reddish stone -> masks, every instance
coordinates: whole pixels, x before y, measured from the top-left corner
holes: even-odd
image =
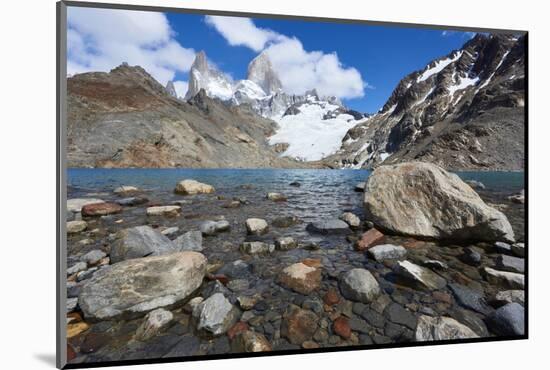
[[[113,203],[98,203],[94,204],[91,204],[83,206],[81,212],[83,216],[102,216],[122,212],[122,208],[120,205]]]
[[[228,330],[227,335],[230,340],[231,340],[236,336],[241,333],[242,333],[246,332],[249,328],[247,323],[240,321]]]
[[[302,348],[307,349],[315,349],[320,347],[319,344],[313,341],[306,341],[302,343]]]
[[[304,342],[311,339],[318,328],[318,324],[319,318],[311,311],[298,308],[294,306],[285,314],[281,329],[281,336],[287,338],[290,343],[300,345]]]
[[[206,277],[209,280],[216,280],[225,285],[229,282],[229,278],[226,275],[222,274],[207,274]]]
[[[359,240],[355,243],[355,249],[359,251],[365,251],[370,248],[377,245],[385,243],[385,236],[381,232],[374,228],[372,228],[363,234]]]
[[[310,267],[317,268],[322,267],[322,264],[320,259],[312,258],[307,258],[303,260],[302,259],[302,263]]]
[[[341,316],[334,320],[333,325],[333,330],[336,334],[345,339],[348,339],[351,335],[351,329],[350,327],[347,319]]]
[[[452,298],[450,294],[443,292],[438,291],[434,291],[432,295],[435,300],[449,304],[453,303],[452,302]]]
[[[68,344],[67,345],[67,362],[69,362],[76,358],[76,354],[72,346]]]
[[[332,288],[329,288],[329,289],[323,298],[325,304],[329,305],[334,305],[340,302],[340,297],[336,289]]]
[[[403,247],[409,249],[416,249],[421,248],[426,246],[426,242],[418,240],[412,239],[410,239],[408,240],[402,244]]]

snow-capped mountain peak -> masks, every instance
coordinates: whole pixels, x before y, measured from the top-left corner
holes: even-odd
[[[247,79],[254,82],[262,88],[266,94],[272,94],[282,90],[282,84],[278,76],[274,70],[268,55],[264,52],[262,52],[250,62],[248,68]]]
[[[233,84],[230,78],[222,72],[214,68],[211,68],[208,64],[206,55],[204,51],[201,51],[196,54],[195,59],[191,67],[189,75],[189,85],[188,90],[185,96],[185,101],[196,95],[201,89],[204,89],[210,97],[215,97],[224,100],[230,100],[233,94]]]

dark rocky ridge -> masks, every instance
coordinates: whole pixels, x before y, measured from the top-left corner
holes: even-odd
[[[202,91],[188,102],[184,102],[170,95],[166,89],[155,80],[141,67],[134,67],[124,64],[107,73],[97,72],[80,74],[68,79],[68,167],[204,167],[208,168],[229,167],[303,167],[307,165],[287,158],[279,158],[274,149],[267,144],[266,138],[274,133],[277,123],[259,116],[245,107],[230,107],[215,99],[210,98]]]
[[[367,121],[349,130],[343,141],[341,151],[323,161],[330,167],[372,168],[382,163],[397,163],[415,159],[435,163],[447,169],[506,170],[522,170],[524,166],[525,36],[507,35],[495,35],[487,36],[478,34],[460,49],[452,52],[447,56],[434,61],[421,71],[413,72],[401,80],[382,109]],[[432,69],[433,74],[424,73]],[[437,67],[444,67],[437,73]]]

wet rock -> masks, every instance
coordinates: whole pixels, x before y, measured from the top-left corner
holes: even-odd
[[[372,330],[372,328],[363,320],[356,317],[354,317],[350,319],[349,318],[348,322],[351,329],[353,331],[364,334],[369,334]]]
[[[371,325],[378,328],[383,328],[386,322],[386,320],[384,316],[377,312],[367,307],[366,307],[360,312],[360,316],[364,319]]]
[[[410,282],[418,286],[432,290],[436,290],[441,289],[446,285],[446,281],[441,277],[435,273],[430,270],[417,265],[409,261],[398,261],[394,268],[394,272],[398,275],[404,278]]]
[[[458,308],[450,311],[448,314],[458,321],[473,330],[478,336],[482,337],[486,337],[490,335],[486,325],[479,315],[470,310]],[[437,315],[431,315],[434,316],[439,316]]]
[[[521,192],[508,197],[508,200],[512,201],[514,203],[520,204],[524,204],[525,202],[525,197],[524,190],[521,191]]]
[[[140,191],[140,189],[134,186],[123,185],[116,188],[115,188],[113,192],[118,195],[122,195],[122,196],[138,192]]]
[[[362,234],[361,238],[357,241],[355,245],[355,249],[359,251],[365,251],[370,248],[377,245],[385,243],[385,235],[373,227],[366,232]]]
[[[87,263],[87,264],[92,266],[98,264],[102,259],[106,257],[106,253],[101,250],[96,249],[89,252],[83,255],[80,259],[83,262]]]
[[[181,181],[176,185],[174,192],[177,194],[185,195],[206,194],[213,193],[215,190],[213,186],[190,179],[185,180]]]
[[[203,244],[202,246],[203,241],[202,232],[198,231],[190,231],[182,235],[181,235],[172,241],[175,250],[180,251],[203,251]]]
[[[292,182],[288,185],[296,187],[301,187],[301,183],[296,181]]]
[[[352,228],[359,228],[361,224],[361,221],[358,216],[350,212],[345,212],[338,218],[341,220],[345,222]]]
[[[309,242],[309,243],[300,244],[299,246],[304,249],[307,250],[313,251],[318,250],[320,249],[320,245],[317,243],[313,242]]]
[[[100,270],[83,286],[79,299],[79,305],[87,319],[100,320],[135,317],[157,308],[171,306],[183,301],[200,286],[205,275],[207,259],[201,254],[196,252],[181,252],[168,255],[140,258],[124,261]]]
[[[367,250],[369,255],[379,262],[389,259],[400,259],[406,256],[407,251],[404,247],[396,245],[388,244],[382,244],[370,248]]]
[[[518,303],[524,305],[524,290],[507,290],[505,291],[501,291],[496,294],[493,301],[496,305],[501,306],[510,303]]]
[[[232,347],[233,351],[240,353],[265,352],[273,350],[272,349],[271,345],[267,339],[261,334],[253,331],[247,330],[237,334],[234,338],[232,342]]]
[[[499,255],[496,260],[496,266],[499,270],[520,273],[524,273],[525,266],[525,262],[523,258],[514,257],[506,255]]]
[[[226,286],[232,291],[237,292],[241,292],[246,290],[249,288],[249,284],[248,280],[244,279],[235,279],[230,281],[229,281]]]
[[[179,227],[169,227],[161,231],[161,234],[164,235],[168,237],[173,237],[179,231]]]
[[[191,356],[199,354],[200,346],[200,340],[197,336],[193,335],[186,335],[181,337],[181,339],[173,347],[168,353],[161,357],[167,358],[176,357],[184,357]]]
[[[145,317],[145,320],[141,325],[136,332],[135,336],[136,340],[145,341],[155,336],[161,332],[171,323],[173,319],[173,315],[171,312],[161,308],[149,312]]]
[[[67,276],[72,275],[85,270],[87,269],[87,264],[84,262],[78,262],[67,269]]]
[[[442,239],[492,241],[514,241],[514,233],[508,220],[503,213],[485,204],[476,192],[456,175],[448,172],[433,164],[421,162],[410,162],[394,165],[380,166],[374,170],[367,180],[364,199],[367,218],[383,229],[404,235]],[[441,204],[445,204],[445,212],[441,212]]]
[[[287,197],[280,193],[271,192],[266,195],[266,197],[267,199],[272,201],[279,202],[287,201]]]
[[[320,348],[319,344],[313,341],[306,341],[302,343],[302,348],[305,349],[313,349]]]
[[[494,243],[494,248],[493,248],[496,253],[508,254],[512,254],[512,245],[508,243],[502,242],[498,242]]]
[[[100,199],[92,198],[75,198],[71,199],[67,199],[67,212],[72,212],[74,213],[81,212],[83,206],[88,205],[102,203],[104,203],[104,201]]]
[[[309,294],[315,290],[319,289],[321,281],[321,270],[318,268],[311,267],[301,263],[295,263],[285,268],[280,274],[278,278],[279,283],[288,288],[305,295]]]
[[[455,298],[460,305],[466,308],[473,310],[482,314],[487,315],[491,310],[487,305],[484,298],[483,294],[461,285],[452,283],[448,285],[455,297]]]
[[[246,220],[245,224],[247,231],[248,234],[253,235],[261,235],[267,233],[269,228],[267,223],[265,220],[257,218],[250,218]]]
[[[85,221],[79,220],[81,221],[68,221],[66,224],[66,229],[68,234],[72,234],[79,233],[83,231],[87,228],[87,222]]]
[[[144,225],[122,230],[117,233],[113,244],[111,250],[110,256],[112,263],[117,263],[125,260],[147,256],[155,256],[172,253],[175,251],[173,244],[168,238],[156,231],[149,226]]]
[[[90,325],[85,322],[81,321],[73,324],[68,324],[67,327],[66,334],[67,338],[71,338],[76,336],[82,333],[90,328]]]
[[[349,227],[347,223],[341,220],[335,219],[328,219],[330,220],[325,220],[309,223],[306,228],[310,232],[314,233],[327,234],[348,234],[350,231]]]
[[[240,249],[241,252],[247,254],[251,255],[255,255],[257,254],[262,255],[272,253],[275,249],[275,245],[269,244],[263,242],[259,242],[255,241],[257,242],[245,242],[241,244]]]
[[[464,253],[460,256],[460,258],[463,262],[472,266],[479,266],[481,263],[481,254],[477,251],[470,247],[468,247],[464,249]]]
[[[345,273],[341,279],[339,284],[342,295],[348,299],[365,303],[368,303],[374,300],[379,295],[381,291],[377,281],[374,277],[368,270],[356,268]]]
[[[362,182],[358,183],[354,188],[354,191],[359,192],[364,192],[366,184],[366,182]]]
[[[336,318],[333,323],[333,329],[334,333],[345,339],[346,339],[350,338],[351,334],[351,329],[347,318],[341,316],[337,318]]]
[[[300,345],[304,342],[311,339],[318,327],[318,317],[311,311],[301,309],[295,306],[291,306],[285,313],[281,329],[281,336],[288,339],[293,344]]]
[[[98,267],[94,267],[84,271],[78,272],[76,277],[78,282],[81,282],[85,280],[89,279],[93,276],[96,271],[98,271]]]
[[[459,339],[478,338],[479,336],[470,328],[449,317],[433,317],[422,315],[418,319],[418,324],[415,333],[415,340],[420,341],[449,340]]]
[[[66,303],[66,312],[70,312],[75,311],[78,304],[78,298],[67,298]]]
[[[525,247],[524,243],[516,243],[511,246],[512,253],[518,257],[522,257],[522,259],[525,255]]]
[[[416,328],[417,320],[415,316],[411,312],[407,310],[402,306],[396,303],[392,303],[386,308],[385,313],[389,320],[397,324],[405,326],[413,330]]]
[[[214,335],[220,335],[226,332],[236,322],[240,313],[238,309],[230,303],[228,299],[221,293],[216,293],[198,305],[200,311],[198,328],[199,330],[203,329]]]
[[[242,321],[239,321],[234,325],[227,331],[227,335],[230,340],[234,339],[234,337],[241,333],[246,331],[250,329],[247,323]]]
[[[223,274],[231,278],[242,278],[248,276],[252,270],[250,265],[245,262],[241,260],[238,260],[228,263],[221,267],[218,273]]]
[[[281,250],[283,251],[293,249],[297,247],[297,242],[291,237],[279,237],[281,238],[277,238],[275,242],[275,246],[277,250]]]
[[[324,303],[330,306],[337,304],[340,302],[340,296],[337,290],[336,289],[331,287],[324,296],[323,299]]]
[[[181,210],[181,207],[176,205],[170,205],[166,206],[158,206],[148,207],[146,210],[146,214],[149,216],[161,216],[174,217],[179,215]]]
[[[86,217],[97,216],[103,216],[122,212],[122,208],[119,204],[113,203],[107,203],[97,203],[84,205],[81,210],[82,216],[88,216]]]
[[[436,270],[444,270],[448,269],[448,265],[445,263],[441,261],[435,260],[424,260],[422,263],[424,267],[425,267]]]
[[[237,200],[233,200],[228,202],[223,205],[222,204],[222,208],[231,209],[238,208],[241,206],[241,202]]]
[[[230,227],[230,226],[229,222],[225,220],[220,220],[222,221],[206,221],[201,224],[199,228],[203,235],[208,236],[213,236],[221,232],[229,231]]]
[[[281,216],[283,217],[278,217],[272,220],[271,224],[275,227],[280,228],[287,228],[294,225],[298,224],[300,221],[296,216]]]
[[[487,319],[488,328],[497,335],[524,335],[524,320],[525,316],[524,307],[517,303],[509,303],[495,310]]]
[[[510,272],[496,270],[489,267],[485,267],[484,270],[485,276],[487,280],[490,284],[500,286],[509,289],[524,289],[524,275],[522,274]]]
[[[150,200],[149,199],[145,197],[140,196],[138,197],[129,197],[115,200],[115,204],[116,203],[122,206],[134,206],[141,205],[146,203]]]
[[[259,297],[257,296],[240,296],[236,298],[240,308],[246,311],[246,310],[250,310],[255,306],[258,301]]]

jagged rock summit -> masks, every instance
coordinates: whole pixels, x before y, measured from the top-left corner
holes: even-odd
[[[266,94],[273,94],[282,90],[282,84],[279,78],[273,69],[271,62],[266,52],[262,52],[249,63],[248,70],[247,79],[255,83],[263,89]]]

